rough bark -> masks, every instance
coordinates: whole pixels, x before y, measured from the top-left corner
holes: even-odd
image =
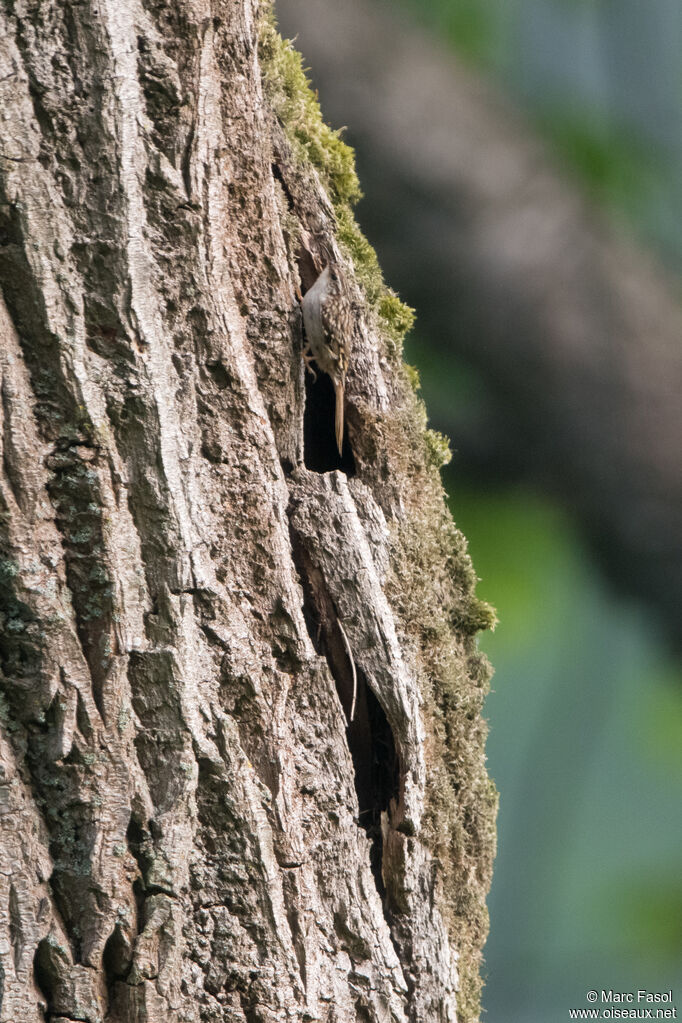
[[[437,465],[441,450],[401,365],[397,326],[408,318],[377,276],[371,252],[353,225],[348,200],[356,185],[346,149],[323,126],[296,61],[252,0],[167,5],[133,0],[9,0],[0,6],[0,289],[0,465],[0,758],[0,1019],[5,1023],[339,1020],[474,1020],[493,845],[495,793],[484,771],[482,704],[489,675],[473,636],[491,617],[473,595],[475,580],[462,538],[445,512]],[[334,450],[332,389],[304,377],[298,286],[307,287],[329,251],[340,260],[361,305],[348,384],[348,432],[342,458]],[[353,657],[358,707],[351,723]]]
[[[679,608],[682,601],[682,401],[682,312],[677,281],[606,221],[552,163],[538,137],[492,84],[484,82],[384,0],[316,0],[314,19],[305,0],[277,0],[284,32],[296,35],[333,123],[346,124],[357,151],[365,195],[361,219],[371,232],[392,281],[416,307],[423,336],[438,343],[439,366],[449,351],[477,367],[486,396],[468,420],[455,401],[439,411],[438,424],[455,438],[459,461],[495,480],[520,477],[553,489],[581,520],[607,570],[623,589],[652,603],[673,644],[680,645]]]

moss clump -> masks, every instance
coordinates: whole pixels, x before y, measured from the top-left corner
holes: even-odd
[[[404,363],[403,368],[405,376],[412,390],[416,394],[421,388],[421,384],[419,371],[417,367]]]
[[[458,610],[454,617],[453,623],[463,634],[472,635],[480,631],[494,630],[497,624],[497,615],[495,609],[488,603],[476,597],[471,597],[462,608]]]
[[[389,289],[384,289],[378,304],[378,313],[389,335],[397,344],[401,344],[402,340],[414,325],[415,317],[415,311],[401,301],[397,295]]]
[[[440,432],[430,429],[426,429],[424,436],[427,452],[427,459],[429,463],[440,469],[451,461],[452,457],[452,452],[450,446],[449,438]]]

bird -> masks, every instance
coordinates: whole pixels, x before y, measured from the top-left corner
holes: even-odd
[[[335,393],[335,431],[337,447],[341,456],[343,443],[345,382],[350,358],[354,313],[354,306],[350,299],[340,270],[330,263],[322,271],[315,282],[302,297],[302,308],[306,339],[306,344],[303,354],[306,365],[315,375],[310,363],[313,359],[318,368],[331,378]]]

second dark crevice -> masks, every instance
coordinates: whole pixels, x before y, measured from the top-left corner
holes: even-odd
[[[379,894],[385,902],[386,890],[382,874],[383,842],[381,823],[382,814],[399,802],[400,776],[400,763],[392,730],[381,704],[368,684],[364,672],[356,665],[357,689],[354,719],[349,721],[353,698],[353,669],[339,624],[338,614],[320,569],[314,565],[296,533],[292,529],[292,546],[295,562],[302,582],[304,597],[303,609],[309,633],[318,653],[327,660],[347,722],[347,740],[354,767],[354,780],[358,803],[358,822],[370,840],[370,864]]]

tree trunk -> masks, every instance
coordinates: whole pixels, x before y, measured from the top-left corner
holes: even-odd
[[[445,511],[438,471],[445,445],[430,431],[400,358],[400,339],[410,316],[384,284],[349,209],[357,189],[350,152],[323,124],[298,62],[254,0],[165,4],[132,0],[6,0],[0,7],[0,275],[1,401],[0,544],[0,756],[0,1020],[7,1023],[222,1021],[474,1020],[478,1016],[479,970],[494,841],[495,792],[484,771],[482,706],[489,672],[473,637],[492,615],[474,596],[475,579],[463,540]],[[304,374],[298,297],[329,258],[343,266],[358,309],[348,381],[343,454],[335,449],[331,382]]]

